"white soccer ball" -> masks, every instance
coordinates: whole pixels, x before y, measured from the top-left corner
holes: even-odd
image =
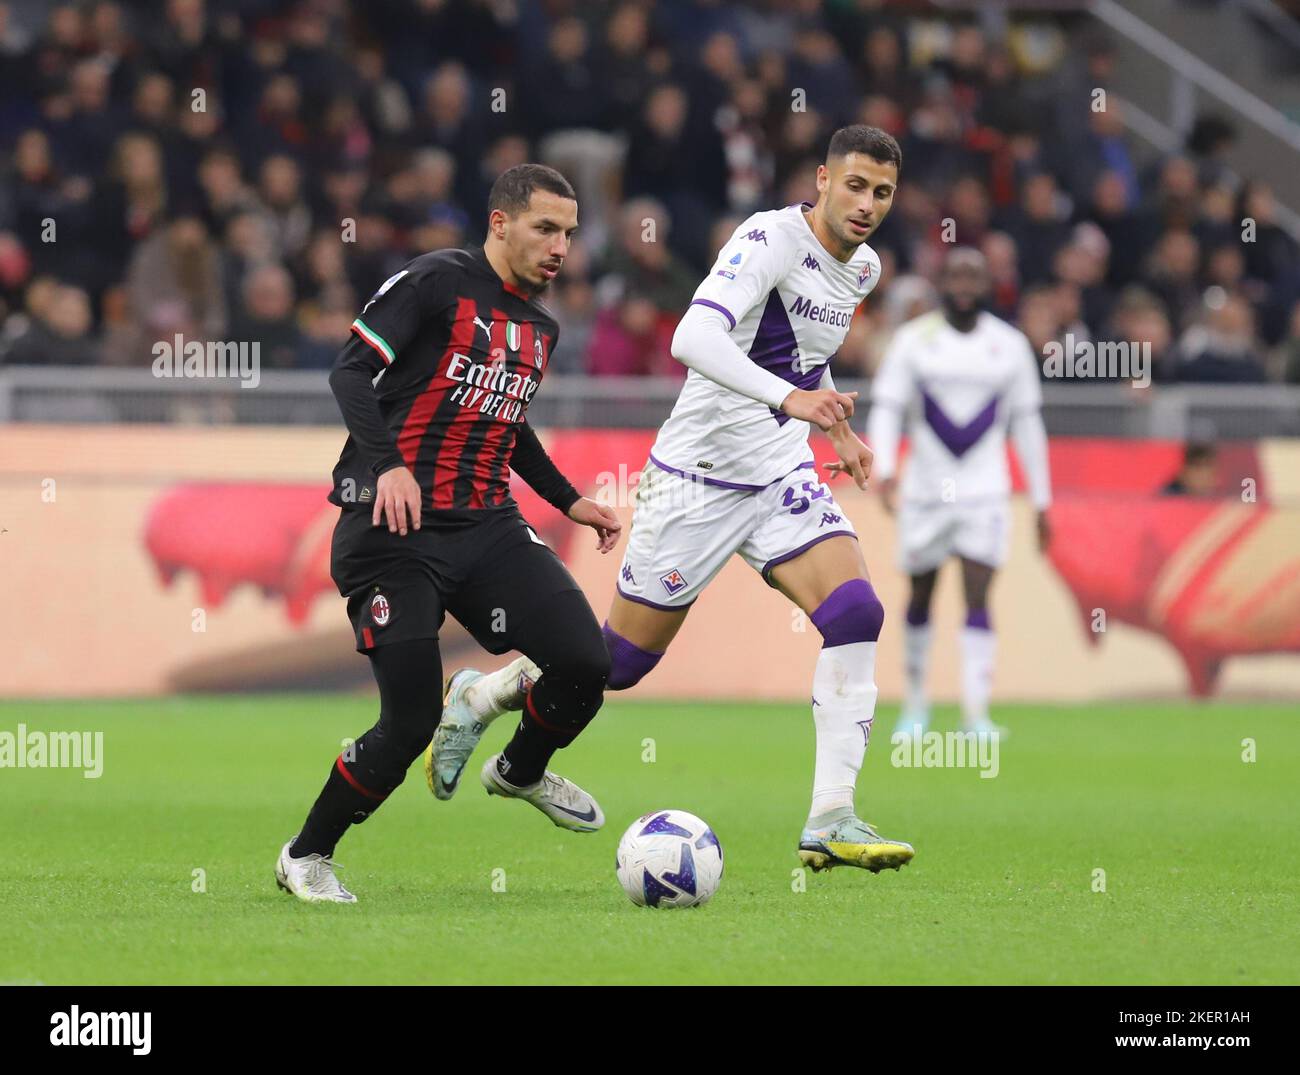
[[[679,810],[662,810],[643,815],[628,828],[620,840],[616,859],[618,878],[630,900],[637,905],[663,908],[696,906],[707,902],[718,889],[723,873],[723,853],[719,840],[707,823],[695,815]]]

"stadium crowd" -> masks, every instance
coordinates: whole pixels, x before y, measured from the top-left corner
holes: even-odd
[[[555,367],[569,373],[681,375],[667,350],[675,322],[726,235],[750,212],[815,198],[815,171],[832,130],[860,121],[890,130],[904,147],[904,169],[894,212],[872,242],[884,262],[883,282],[861,311],[835,364],[842,376],[872,373],[896,324],[934,303],[932,281],[948,241],[979,246],[993,271],[995,313],[1019,323],[1041,355],[1050,340],[1150,342],[1157,382],[1300,382],[1300,247],[1277,223],[1272,190],[1229,169],[1234,130],[1220,118],[1202,116],[1179,155],[1146,159],[1125,130],[1118,101],[1094,111],[1095,92],[1112,84],[1114,44],[1066,16],[1012,23],[1002,40],[923,5],[871,0],[718,1],[400,0],[364,4],[333,0],[92,0],[54,4],[0,0],[0,364],[148,366],[152,341],[175,337],[259,341],[266,368],[324,368],[332,362],[354,316],[376,286],[416,253],[482,241],[489,184],[505,167],[534,158],[560,167],[580,191],[580,232],[561,276],[546,299],[562,325]]]

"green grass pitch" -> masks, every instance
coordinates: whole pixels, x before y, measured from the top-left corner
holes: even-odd
[[[857,797],[861,814],[918,849],[912,865],[875,875],[847,868],[799,877],[795,848],[810,789],[813,734],[808,710],[796,704],[650,704],[612,699],[584,737],[555,766],[596,794],[610,819],[600,834],[576,835],[557,829],[526,805],[487,797],[471,772],[455,801],[439,803],[427,792],[419,763],[380,813],[346,837],[337,854],[358,906],[307,906],[278,891],[271,871],[281,844],[295,832],[345,738],[371,724],[374,701],[364,696],[271,696],[150,701],[0,703],[0,729],[103,730],[104,773],[94,781],[73,770],[0,769],[0,907],[7,939],[0,947],[0,983],[1271,983],[1300,981],[1297,917],[1300,726],[1294,706],[1143,704],[1078,707],[998,706],[997,716],[1012,728],[994,780],[972,769],[894,768],[890,763],[893,708],[882,707]],[[616,883],[613,852],[624,828],[644,811],[670,807],[693,811],[713,824],[727,855],[719,894],[703,909],[661,911],[634,908]],[[491,729],[476,759],[505,742],[513,723],[505,718]],[[1255,740],[1257,761],[1242,761],[1243,739]],[[937,727],[952,726],[953,712],[940,710]]]

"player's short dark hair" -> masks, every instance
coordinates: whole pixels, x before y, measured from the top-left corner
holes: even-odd
[[[1217,459],[1217,449],[1213,443],[1201,440],[1187,442],[1184,447],[1184,465],[1194,465],[1213,462]]]
[[[527,209],[532,195],[537,189],[577,201],[576,193],[566,178],[558,171],[545,165],[533,163],[525,163],[511,167],[498,177],[491,188],[488,201],[488,212],[499,209],[512,217]]]
[[[850,153],[860,153],[868,156],[880,163],[892,163],[901,173],[902,156],[901,149],[895,138],[879,128],[861,124],[856,124],[839,128],[831,137],[826,158],[827,162],[834,158],[842,157]]]

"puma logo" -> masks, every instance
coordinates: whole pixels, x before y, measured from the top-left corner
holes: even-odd
[[[485,323],[479,316],[475,316],[474,323],[484,331],[490,342],[491,338],[491,327],[494,322],[490,321]]]

